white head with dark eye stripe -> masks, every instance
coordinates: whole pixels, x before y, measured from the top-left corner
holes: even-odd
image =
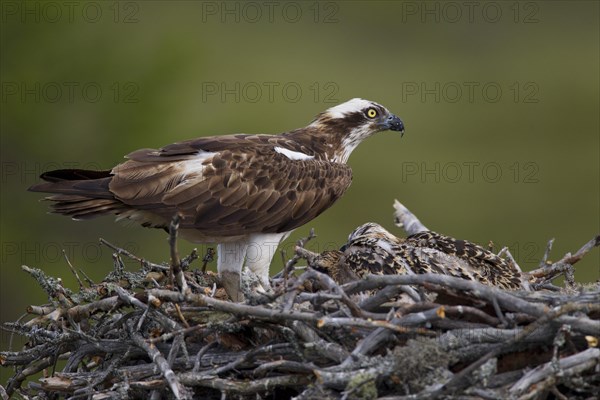
[[[359,98],[355,98],[333,107],[318,115],[311,125],[328,132],[335,134],[333,140],[336,144],[337,149],[332,156],[332,161],[346,163],[353,150],[366,138],[380,131],[390,130],[404,132],[404,124],[398,117],[390,112],[380,104]]]

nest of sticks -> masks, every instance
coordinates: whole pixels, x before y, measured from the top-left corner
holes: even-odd
[[[171,223],[169,263],[155,264],[101,240],[114,250],[114,267],[102,282],[96,284],[68,264],[80,284],[77,291],[62,286],[62,281],[34,268],[22,266],[49,296],[48,304],[28,307],[26,319],[3,324],[2,329],[27,338],[27,343],[21,350],[0,352],[0,365],[15,372],[0,390],[1,398],[50,399],[119,399],[123,398],[178,399],[315,399],[423,399],[446,398],[477,399],[592,399],[600,395],[600,284],[575,284],[572,266],[600,242],[600,236],[593,239],[574,254],[568,254],[553,264],[547,261],[551,243],[538,269],[529,273],[534,291],[511,292],[446,275],[376,275],[340,286],[328,276],[310,268],[297,265],[310,254],[303,246],[313,235],[299,242],[296,253],[273,279],[273,292],[266,294],[253,292],[250,279],[245,279],[246,303],[230,303],[215,274],[205,270],[214,253],[210,251],[202,258],[195,252],[180,260],[176,244],[178,218]],[[423,293],[420,301],[401,303],[391,301],[406,289]],[[140,264],[137,271],[126,271],[122,257],[132,258]],[[564,276],[564,287],[554,286],[552,280]],[[367,290],[374,294],[365,298],[354,295]]]

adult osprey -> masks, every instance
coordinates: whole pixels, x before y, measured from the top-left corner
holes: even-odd
[[[55,194],[46,199],[53,201],[52,211],[80,221],[114,213],[120,219],[138,221],[142,226],[167,229],[172,218],[177,213],[181,214],[180,235],[193,243],[218,243],[218,271],[224,287],[233,300],[240,301],[240,274],[244,264],[257,275],[264,287],[269,287],[269,266],[278,244],[296,228],[312,220],[332,205],[348,188],[352,179],[352,170],[346,163],[351,153],[363,140],[377,132],[387,130],[404,131],[403,122],[384,107],[371,101],[356,98],[322,112],[306,127],[277,135],[257,135],[239,134],[198,138],[169,145],[159,149],[136,150],[125,157],[129,160],[108,171],[65,169],[43,173],[41,177],[45,182],[34,185],[28,190]]]

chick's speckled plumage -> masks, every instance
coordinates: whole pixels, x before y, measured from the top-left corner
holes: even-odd
[[[522,279],[520,271],[513,264],[476,244],[464,240],[460,240],[431,231],[425,231],[403,238],[396,237],[377,224],[368,223],[359,227],[349,236],[348,243],[339,250],[323,252],[316,262],[316,268],[329,274],[335,280],[341,284],[364,277],[369,274],[416,274],[433,273],[442,274],[479,282],[488,285],[510,290],[524,289],[526,284]]]

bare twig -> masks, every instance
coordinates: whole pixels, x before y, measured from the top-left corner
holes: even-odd
[[[202,272],[205,273],[207,268],[208,263],[212,262],[214,259],[215,253],[214,248],[210,247],[208,247],[206,253],[202,259],[203,263],[202,268]]]
[[[573,265],[580,261],[585,255],[595,247],[600,246],[600,234],[589,241],[584,245],[572,256],[569,252],[560,260],[550,265],[548,265],[546,261],[550,250],[552,246],[553,240],[549,242],[545,253],[539,268],[528,272],[528,275],[534,279],[534,285],[540,287],[565,274],[568,283],[572,286],[574,283],[574,272]]]
[[[394,221],[397,226],[404,229],[407,234],[410,235],[430,230],[426,226],[422,224],[420,220],[401,203],[396,199],[393,206],[395,210],[394,215]]]
[[[129,324],[129,333],[135,344],[144,350],[160,370],[162,375],[168,383],[172,392],[176,399],[181,399],[192,398],[187,395],[187,390],[182,386],[174,372],[167,361],[157,349],[156,347],[147,343],[143,337],[133,328],[133,324]]]
[[[528,372],[517,382],[510,387],[510,394],[517,396],[523,396],[526,392],[530,392],[529,395],[521,398],[535,398],[535,396],[549,387],[572,375],[592,368],[600,363],[600,349],[596,348],[590,348],[579,353],[558,360],[558,371],[551,361],[543,364]]]
[[[169,242],[171,262],[170,275],[170,279],[177,287],[181,292],[185,293],[189,290],[187,283],[181,264],[177,247],[177,238],[179,225],[181,217],[179,214],[175,214],[169,226]]]
[[[555,239],[553,238],[548,241],[545,251],[541,260],[538,266],[539,268],[543,268],[546,265],[549,258],[550,253]]]
[[[296,252],[293,257],[289,260],[287,262],[284,266],[282,270],[273,277],[273,279],[278,279],[288,275],[292,272],[295,265],[302,257]],[[296,244],[296,248],[304,248],[308,242],[316,237],[314,230],[311,228],[307,237],[299,239]]]
[[[110,248],[120,255],[123,255],[140,263],[144,267],[160,271],[168,271],[170,267],[153,263],[152,263],[144,259],[139,257],[124,249],[112,244],[104,239],[100,237],[100,244],[104,245]]]
[[[66,262],[69,268],[75,277],[79,285],[79,289],[82,290],[84,289],[84,286],[76,270],[71,263],[67,255],[65,250],[63,248],[62,252]]]

